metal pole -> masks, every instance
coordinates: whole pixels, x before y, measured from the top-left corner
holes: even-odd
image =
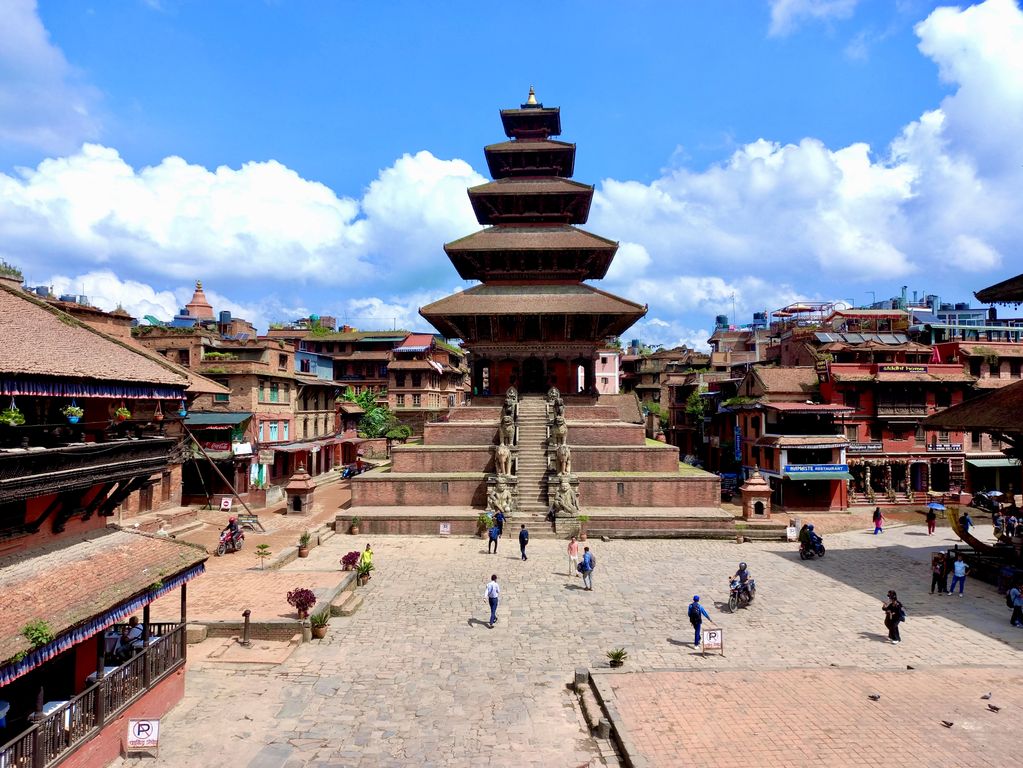
[[[244,620],[243,637],[240,642],[242,646],[248,647],[251,645],[250,632],[250,621],[251,611],[247,608],[242,615]]]

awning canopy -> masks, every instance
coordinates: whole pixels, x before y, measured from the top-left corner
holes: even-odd
[[[285,444],[269,444],[265,447],[270,448],[276,451],[291,453],[296,452],[307,451],[317,447],[322,447],[335,444],[343,441],[339,436],[335,436],[325,439],[304,441]]]
[[[202,412],[189,412],[184,421],[185,425],[189,427],[217,427],[228,428],[233,427],[243,422],[252,417],[252,412],[234,412],[224,413]]]
[[[5,596],[4,609],[0,614],[0,686],[7,684],[98,632],[121,620],[203,572],[208,555],[204,549],[167,538],[108,527],[92,534],[74,544],[56,549],[45,549],[34,556],[21,553],[0,559],[0,593]],[[39,618],[47,622],[55,638],[35,650],[22,634],[22,627]],[[13,660],[23,653],[21,661]]]
[[[1006,457],[1007,458],[975,459],[967,459],[965,464],[978,468],[985,468],[1020,467],[1021,465],[1019,460]]]
[[[782,476],[787,479],[800,480],[852,480],[853,478],[849,472],[839,471],[818,471],[816,472],[800,472],[791,474],[787,473]]]

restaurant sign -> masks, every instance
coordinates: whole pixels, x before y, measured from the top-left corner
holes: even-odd
[[[926,446],[927,452],[937,452],[941,453],[956,452],[963,452],[963,443],[946,443],[944,444],[930,444]]]
[[[833,472],[848,472],[848,464],[822,464],[820,465],[784,465],[783,472],[785,474],[794,475],[804,473]]]
[[[914,374],[921,373],[927,373],[929,367],[925,365],[893,364],[877,364],[877,373],[910,373]]]
[[[227,441],[200,441],[202,447],[208,451],[230,451],[232,446],[231,442]]]
[[[815,362],[815,369],[819,383],[826,383],[830,381],[830,375],[831,371],[830,366],[830,360],[826,358],[818,358]]]
[[[859,442],[855,443],[851,443],[846,447],[847,452],[855,453],[872,452],[879,452],[883,450],[883,446],[881,442]]]
[[[258,451],[258,464],[273,465],[275,458],[275,452],[271,449],[263,449]]]

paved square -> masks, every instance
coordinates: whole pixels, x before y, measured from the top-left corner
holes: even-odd
[[[794,545],[780,542],[737,545],[732,541],[615,541],[590,543],[599,560],[593,591],[584,593],[569,572],[563,541],[534,540],[529,547],[529,561],[519,560],[517,547],[505,540],[498,555],[487,555],[484,542],[463,538],[380,537],[372,540],[377,570],[354,617],[332,619],[327,639],[299,647],[284,664],[269,671],[219,669],[215,664],[190,664],[185,700],[164,720],[158,766],[576,766],[601,763],[568,684],[576,667],[606,668],[607,649],[624,645],[630,652],[625,671],[723,670],[738,676],[751,670],[805,670],[841,668],[873,672],[915,668],[921,696],[948,683],[945,667],[962,667],[965,682],[989,680],[990,670],[972,667],[1005,667],[1007,686],[1018,688],[1023,631],[1011,628],[1003,601],[989,585],[969,581],[966,598],[929,595],[928,550],[952,543],[947,533],[928,538],[921,527],[894,528],[875,538],[862,530],[827,537],[828,556],[822,561],[799,561]],[[691,640],[685,605],[695,592],[728,635],[726,655],[702,657],[686,644]],[[742,558],[758,580],[758,600],[748,610],[722,612],[728,578]],[[340,554],[363,547],[366,537],[335,536],[304,560],[287,566],[305,572],[336,570]],[[899,647],[885,644],[880,603],[888,588],[897,589],[909,615]],[[723,711],[715,731],[716,753],[693,763],[730,766],[752,736],[736,736]],[[779,707],[793,728],[807,727],[814,714],[798,697],[784,698],[784,688],[765,686],[764,707]],[[490,573],[496,572],[503,589],[499,620],[493,631],[482,623],[488,616],[483,590]],[[1014,702],[1001,711],[1005,729],[990,737],[1014,741],[1019,708]],[[835,696],[846,696],[841,686],[823,687]],[[783,695],[775,705],[768,704],[771,689]],[[870,740],[877,736],[864,726],[861,737]],[[901,759],[901,748],[893,744],[893,759]]]

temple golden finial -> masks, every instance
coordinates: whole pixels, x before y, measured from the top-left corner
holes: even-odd
[[[202,284],[200,280],[197,280],[196,283],[196,290],[202,290]]]
[[[534,87],[531,85],[529,89],[529,92],[527,100],[527,105],[535,106],[538,103],[535,95]]]

